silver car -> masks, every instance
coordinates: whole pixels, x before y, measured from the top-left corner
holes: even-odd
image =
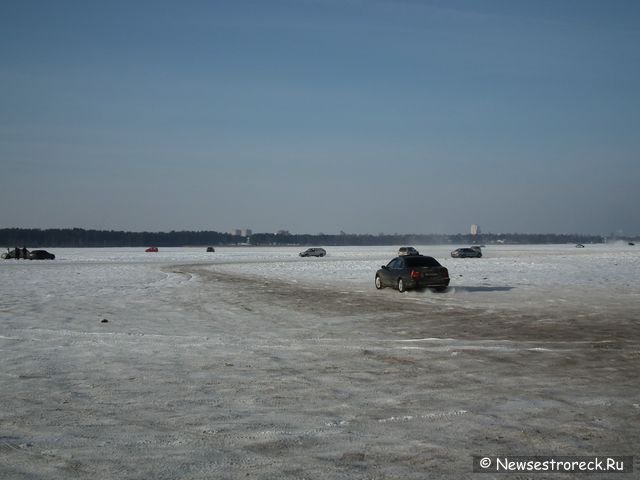
[[[408,246],[410,247],[400,247],[398,253],[399,256],[414,256],[419,255],[419,252],[413,247]]]
[[[478,247],[472,247],[470,248],[459,248],[451,252],[451,257],[456,258],[482,258],[482,250]]]
[[[323,257],[327,254],[326,253],[325,249],[321,248],[311,248],[299,253],[300,258],[301,257],[307,257],[311,256],[318,257]]]

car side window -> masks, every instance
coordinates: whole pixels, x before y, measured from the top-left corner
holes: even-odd
[[[403,263],[401,258],[396,258],[389,263],[388,266],[389,269],[398,269],[402,268],[402,263]]]

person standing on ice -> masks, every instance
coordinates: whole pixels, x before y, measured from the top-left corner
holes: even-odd
[[[22,253],[22,258],[24,259],[28,259],[28,251],[26,247],[27,246],[23,246]]]
[[[17,247],[15,247],[14,251],[14,255],[15,259],[20,259],[20,249]]]

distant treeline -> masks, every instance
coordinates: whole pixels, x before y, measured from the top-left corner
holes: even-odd
[[[519,234],[515,233],[501,234],[484,233],[478,236],[467,234],[444,235],[440,234],[350,234],[328,235],[257,233],[247,237],[212,231],[131,232],[123,231],[88,230],[78,228],[68,229],[31,229],[9,228],[0,230],[0,246],[13,248],[18,247],[131,247],[154,246],[160,247],[181,246],[208,246],[250,244],[258,246],[265,245],[333,246],[350,245],[411,245],[444,244],[462,245],[495,243],[520,244],[603,243],[604,237],[596,235],[568,234]]]

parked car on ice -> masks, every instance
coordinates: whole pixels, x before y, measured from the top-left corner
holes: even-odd
[[[480,247],[474,247],[470,248],[459,248],[451,252],[451,257],[456,258],[482,258],[482,252]]]
[[[8,249],[7,252],[2,254],[1,259],[18,259],[41,260],[45,259],[50,260],[55,259],[55,255],[44,250],[39,250],[27,251],[26,248],[22,249],[17,248],[15,249]]]
[[[7,249],[7,252],[3,253],[2,255],[2,259],[15,259],[20,257],[16,254],[16,250],[12,249]]]
[[[401,256],[408,256],[419,255],[419,253],[414,247],[408,246],[410,247],[400,247],[398,251],[398,255]]]
[[[308,248],[308,249],[304,251],[299,253],[299,256],[302,257],[314,256],[317,257],[324,257],[326,254],[326,250],[322,248]]]
[[[150,253],[148,252],[154,253],[159,251],[157,247],[150,247],[146,249],[145,252]]]
[[[375,278],[375,285],[377,289],[388,287],[397,288],[401,293],[408,289],[425,288],[433,288],[439,291],[446,289],[450,282],[449,273],[446,267],[443,267],[434,257],[419,255],[406,255],[399,256],[390,261],[386,266],[382,266],[376,273]]]
[[[207,247],[206,251],[207,253],[211,253],[215,252],[215,248],[213,247]]]
[[[55,259],[55,255],[45,250],[33,250],[29,252],[28,257],[31,260],[51,260]]]

